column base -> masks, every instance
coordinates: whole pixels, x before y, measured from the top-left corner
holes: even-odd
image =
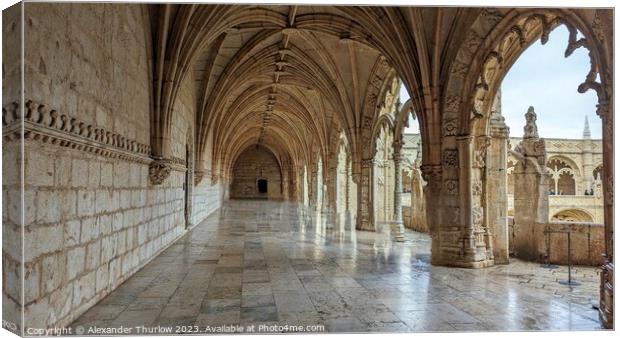
[[[393,241],[399,242],[403,242],[405,241],[404,230],[404,225],[402,221],[391,221],[390,223],[389,221],[390,227],[390,234]]]
[[[494,264],[499,265],[508,265],[509,263],[509,258],[507,257],[499,257],[495,256],[494,259]]]
[[[372,223],[370,221],[361,219],[358,216],[357,221],[355,226],[356,230],[363,231],[370,231],[375,232],[376,230]]]
[[[476,269],[489,267],[495,265],[494,259],[476,257],[476,255],[469,253],[462,254],[461,248],[440,248],[440,250],[434,251],[431,252],[431,264],[438,266],[456,267],[465,268],[471,268]]]
[[[467,268],[476,269],[490,267],[496,264],[494,262],[493,260],[474,261],[472,262],[462,261],[452,261],[444,260],[436,261],[431,258],[431,265],[451,267]]]

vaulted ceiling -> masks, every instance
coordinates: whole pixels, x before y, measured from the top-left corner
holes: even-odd
[[[247,146],[262,143],[280,157],[288,157],[290,162],[302,161],[307,162],[318,152],[327,156],[329,142],[336,133],[344,132],[351,147],[358,149],[365,147],[359,141],[364,133],[368,134],[392,80],[397,76],[403,79],[422,115],[424,102],[423,83],[430,83],[433,70],[440,71],[442,66],[432,64],[439,59],[430,54],[431,50],[441,51],[447,40],[459,33],[448,22],[466,20],[475,10],[452,9],[438,14],[435,10],[415,8],[372,7],[298,6],[160,5],[152,8],[155,53],[165,53],[158,58],[170,61],[156,64],[155,75],[161,74],[161,86],[155,88],[155,103],[163,133],[172,114],[170,104],[176,96],[176,89],[167,85],[167,81],[177,82],[192,71],[197,93],[197,145],[204,148],[209,132],[213,133],[214,155],[217,161],[228,167]],[[443,24],[433,29],[438,21]]]
[[[281,162],[295,166],[312,163],[318,154],[326,158],[334,148],[329,145],[343,132],[356,162],[367,156],[372,128],[395,78],[401,79],[412,99],[406,106],[418,116],[424,147],[423,158],[431,162],[440,162],[440,153],[427,150],[441,143],[441,107],[451,74],[465,70],[479,44],[488,32],[503,16],[508,17],[515,9],[387,7],[269,5],[151,5],[154,65],[152,148],[155,155],[165,156],[174,104],[182,81],[191,73],[195,82],[196,98],[196,142],[197,166],[202,164],[208,137],[213,139],[213,165],[224,171],[231,167],[236,157],[249,146],[259,143],[272,150]],[[478,67],[479,61],[473,60],[471,66]],[[464,55],[470,60],[460,60]]]

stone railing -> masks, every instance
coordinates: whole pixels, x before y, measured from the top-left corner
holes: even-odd
[[[509,218],[509,236],[510,252],[519,258],[539,262],[566,265],[568,261],[568,233],[570,233],[571,247],[571,265],[601,266],[602,262],[602,255],[604,247],[604,225],[596,223],[576,222],[555,222],[537,223],[529,225],[512,225],[512,218]],[[519,242],[514,235],[514,231],[523,231],[529,234],[524,241]]]
[[[560,264],[568,264],[568,233],[570,233],[571,259],[572,264],[577,265],[586,265],[599,266],[603,264],[602,254],[604,251],[604,228],[603,224],[580,222],[549,222],[545,224],[537,224],[538,227],[544,227],[544,232],[547,238],[543,238],[542,248],[547,252],[548,245],[549,259],[551,263]]]

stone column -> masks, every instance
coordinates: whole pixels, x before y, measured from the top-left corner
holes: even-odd
[[[317,182],[317,170],[315,165],[313,165],[309,173],[308,195],[308,199],[310,210],[316,210],[317,206],[318,199]]]
[[[326,204],[324,201],[324,206],[323,211],[326,212],[337,212],[337,198],[338,200],[337,191],[338,177],[337,156],[331,155],[329,165],[325,181],[327,199]]]
[[[361,171],[358,178],[355,174],[353,180],[357,185],[358,192],[357,197],[357,208],[356,229],[360,230],[373,231],[375,230],[372,218],[372,202],[370,194],[371,184],[371,173],[373,165],[373,159],[366,159],[361,161]]]
[[[509,264],[509,240],[507,220],[506,216],[507,210],[507,158],[507,141],[509,134],[509,129],[506,125],[503,118],[499,112],[495,112],[491,115],[490,126],[491,143],[488,150],[486,172],[486,199],[487,219],[493,238],[493,253],[495,264]]]
[[[281,169],[281,199],[285,201],[289,199],[289,189],[288,182],[289,184],[288,175],[288,169],[286,166],[282,166]]]
[[[464,213],[460,216],[463,226],[461,230],[459,239],[461,252],[459,256],[454,256],[450,258],[451,264],[458,266],[478,268],[488,265],[485,261],[486,255],[485,248],[481,246],[480,237],[484,214],[482,193],[475,192],[474,188],[478,183],[482,181],[480,166],[476,164],[477,148],[477,140],[472,136],[461,136],[457,138],[456,163],[453,167],[458,167],[459,175],[458,184],[453,184],[447,179],[443,182],[446,194],[453,195],[458,195],[460,198],[460,209]],[[449,164],[444,161],[444,165]]]
[[[391,223],[391,231],[393,240],[401,242],[405,240],[404,233],[404,226],[402,216],[402,186],[401,163],[401,157],[402,141],[398,140],[399,141],[394,141],[393,146],[394,151],[393,155],[394,167],[394,213],[393,220]]]
[[[442,244],[442,226],[440,222],[440,214],[439,210],[441,203],[441,183],[443,168],[439,163],[438,165],[422,165],[420,168],[422,175],[422,177],[427,183],[423,193],[425,201],[426,210],[426,218],[429,231],[432,239],[431,258],[431,263],[435,265],[440,265],[444,262],[441,248]],[[453,210],[458,209],[458,206],[451,208]]]

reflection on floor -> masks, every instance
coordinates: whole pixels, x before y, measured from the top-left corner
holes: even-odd
[[[317,214],[311,216],[293,204],[262,201],[231,201],[156,258],[111,294],[73,323],[74,327],[164,326],[195,325],[200,327],[233,324],[244,326],[253,324],[324,325],[325,331],[349,332],[384,331],[559,330],[601,329],[596,311],[590,303],[598,297],[598,269],[576,266],[572,274],[583,284],[572,289],[556,282],[566,278],[566,266],[551,271],[537,264],[514,260],[510,264],[483,269],[465,269],[430,266],[430,239],[428,235],[407,231],[405,243],[392,243],[386,233],[355,232],[347,225],[331,224]]]

